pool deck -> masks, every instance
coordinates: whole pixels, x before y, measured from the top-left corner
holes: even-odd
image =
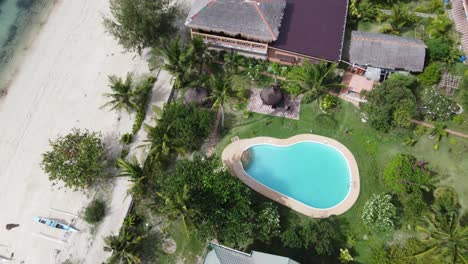
[[[359,172],[356,160],[350,151],[341,143],[333,139],[321,136],[309,134],[301,134],[289,138],[283,139],[268,137],[258,137],[247,139],[243,139],[234,141],[223,150],[222,157],[223,164],[228,167],[232,174],[236,176],[252,189],[265,196],[294,210],[312,218],[326,218],[335,215],[339,215],[344,213],[352,207],[358,198],[360,190],[360,185]],[[279,146],[286,146],[305,141],[321,143],[338,149],[344,156],[348,163],[350,171],[350,191],[346,198],[339,204],[334,207],[327,209],[320,209],[311,207],[271,189],[255,180],[246,173],[242,165],[241,158],[244,151],[255,145],[262,144],[269,144]]]

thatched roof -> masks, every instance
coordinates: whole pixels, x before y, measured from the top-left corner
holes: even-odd
[[[272,87],[262,89],[260,96],[264,104],[269,105],[276,105],[280,103],[283,99],[283,94],[279,88],[280,87],[274,86],[270,86]]]
[[[372,33],[366,32],[352,31],[351,42],[349,54],[350,56],[350,62],[355,64],[372,66],[386,69],[399,70],[405,70],[413,72],[419,72],[423,71],[425,59],[425,54],[426,46],[423,41],[416,39],[384,34]]]
[[[184,102],[187,104],[194,104],[201,105],[205,103],[207,98],[208,98],[208,91],[206,88],[200,87],[192,87],[187,90],[184,95]]]
[[[286,5],[286,0],[194,0],[190,11],[185,23],[189,28],[225,34],[233,37],[240,36],[247,39],[264,42],[272,42],[278,38],[283,12]]]

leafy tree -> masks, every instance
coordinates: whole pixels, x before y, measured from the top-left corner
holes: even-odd
[[[452,48],[452,44],[450,40],[443,38],[430,38],[426,40],[426,44],[428,48],[428,50],[429,60],[433,62],[440,61],[446,61],[446,60],[450,55],[451,50]]]
[[[439,82],[441,75],[440,66],[436,63],[432,63],[426,67],[423,72],[423,73],[418,76],[418,80],[422,83],[426,85],[433,85]]]
[[[423,90],[421,101],[422,99],[422,112],[426,118],[432,121],[436,120],[439,121],[444,121],[450,119],[452,113],[451,108],[453,104],[453,101],[445,95],[441,93],[441,91],[433,87],[429,87]]]
[[[445,38],[447,33],[451,28],[452,24],[452,21],[444,14],[440,14],[431,20],[431,22],[428,27],[428,31],[431,38]]]
[[[281,235],[281,240],[284,246],[292,248],[312,249],[317,254],[331,256],[337,252],[343,239],[337,227],[338,223],[333,219],[314,219],[303,221],[295,221],[298,219],[293,219]]]
[[[111,17],[104,17],[104,25],[109,32],[114,36],[125,49],[132,51],[137,51],[139,54],[145,47],[153,47],[158,44],[161,37],[170,36],[176,32],[175,21],[179,15],[179,6],[174,2],[170,0],[111,0],[110,5]]]
[[[314,100],[319,99],[326,94],[330,89],[342,87],[340,83],[336,81],[335,70],[338,64],[330,64],[322,62],[318,64],[311,64],[308,60],[304,60],[303,65],[292,68],[287,77],[290,92],[297,96],[303,93],[305,102],[310,102]]]
[[[426,191],[430,190],[431,184],[431,176],[429,172],[416,166],[417,161],[415,157],[410,155],[402,154],[397,154],[388,164],[385,169],[383,173],[383,178],[385,183],[389,188],[398,193],[408,193],[422,189]]]
[[[391,230],[395,227],[396,213],[396,207],[391,203],[392,196],[388,194],[375,194],[364,204],[364,210],[362,215],[362,219],[365,225],[369,227],[378,231],[387,231]]]
[[[425,246],[425,250],[416,255],[417,258],[425,257],[429,257],[438,263],[467,263],[466,257],[468,253],[468,226],[464,226],[461,221],[461,217],[459,213],[459,206],[455,195],[441,195],[435,202],[432,208],[432,213],[428,215],[424,216],[423,224],[417,227],[417,229],[421,235],[421,240]]]
[[[84,189],[91,186],[98,180],[104,178],[105,158],[105,153],[101,139],[101,134],[94,132],[90,132],[87,130],[81,130],[74,128],[70,133],[64,136],[59,136],[57,139],[48,141],[52,149],[42,154],[41,168],[48,174],[51,181],[60,181],[64,182],[65,186],[77,189]]]
[[[367,115],[370,125],[378,130],[385,131],[392,129],[395,125],[402,126],[407,125],[408,119],[412,118],[415,115],[416,101],[415,97],[412,91],[415,87],[416,83],[414,78],[396,74],[395,74],[370,92],[365,94],[368,102],[361,105],[362,111]]]
[[[174,205],[176,208],[177,215],[182,216],[191,223],[193,223],[198,235],[204,238],[211,238],[215,237],[223,243],[234,245],[242,244],[250,238],[254,227],[255,213],[251,206],[251,191],[243,183],[231,176],[229,172],[224,168],[219,166],[217,157],[203,157],[199,155],[194,155],[193,160],[182,160],[177,163],[174,171],[165,176],[160,185],[160,189],[159,194],[156,200],[156,209],[165,211],[166,206],[172,207]],[[195,213],[184,213],[190,210]]]
[[[256,217],[255,238],[266,243],[270,242],[272,238],[279,236],[280,232],[280,218],[278,208],[270,202],[266,202],[263,206],[263,209],[258,212],[258,216]]]
[[[198,74],[202,74],[203,68],[205,65],[210,63],[213,59],[209,51],[208,50],[208,46],[204,43],[202,39],[197,37],[192,39],[189,46],[188,47],[188,53],[191,60],[192,67],[198,68]]]

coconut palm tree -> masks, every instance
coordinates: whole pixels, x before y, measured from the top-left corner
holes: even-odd
[[[187,51],[190,61],[191,66],[194,68],[198,68],[198,75],[202,74],[203,68],[205,65],[209,63],[212,59],[211,55],[208,51],[208,47],[203,41],[201,38],[197,37],[192,39],[188,47],[188,51]]]
[[[165,161],[174,154],[178,154],[185,155],[186,153],[185,149],[181,146],[178,139],[173,130],[173,128],[170,124],[164,131],[156,125],[154,126],[150,126],[144,123],[144,128],[147,133],[148,137],[146,141],[150,148],[148,155],[153,156],[155,160]]]
[[[187,203],[189,198],[188,191],[188,185],[184,185],[183,191],[178,193],[173,197],[169,197],[159,192],[155,193],[163,200],[163,206],[159,209],[172,220],[178,219],[179,217],[182,221],[187,237],[189,236],[189,232],[188,227],[193,225],[192,220],[200,213],[194,209],[188,208]]]
[[[239,97],[240,92],[246,88],[248,84],[247,80],[244,76],[233,74],[220,73],[216,74],[211,74],[206,81],[206,85],[210,90],[210,95],[209,99],[213,100],[213,108],[219,107],[221,113],[221,126],[224,127],[224,105],[229,99]]]
[[[429,215],[424,217],[423,225],[418,226],[417,230],[421,233],[422,237],[421,241],[426,245],[426,250],[416,255],[417,258],[426,257],[430,257],[439,263],[448,263],[452,264],[461,263],[468,263],[466,257],[468,253],[468,227],[462,225],[457,201],[454,201],[449,195],[441,199],[437,199],[431,209],[432,213]]]
[[[112,264],[126,263],[127,264],[136,264],[141,263],[141,260],[137,254],[136,249],[139,244],[144,237],[133,234],[122,228],[119,235],[112,235],[104,238],[104,244],[105,242],[104,250],[113,252],[111,256],[107,261],[107,263]]]
[[[224,57],[224,70],[230,74],[238,74],[240,70],[239,68],[241,64],[241,60],[243,60],[243,57],[236,52],[229,52],[231,53],[227,53]]]
[[[446,130],[445,131],[446,125],[440,124],[436,124],[432,130],[431,131],[430,135],[434,138],[435,138],[438,143],[440,141],[442,137],[448,136],[448,134]]]
[[[133,194],[134,197],[141,197],[144,193],[145,183],[144,181],[146,177],[144,176],[143,169],[139,164],[139,162],[134,155],[131,159],[127,160],[120,158],[117,160],[117,164],[120,170],[119,177],[129,177],[132,183],[132,187],[128,191]]]
[[[318,64],[311,64],[308,60],[304,60],[303,65],[299,67],[294,67],[288,74],[288,81],[293,90],[296,95],[303,94],[305,100],[308,102],[319,99],[326,94],[332,88],[342,87],[343,85],[335,82],[335,70],[338,64],[332,64],[321,62]]]
[[[161,40],[161,47],[153,49],[153,56],[162,56],[164,60],[164,64],[162,68],[170,73],[173,77],[173,84],[176,89],[180,89],[189,86],[189,83],[195,79],[191,72],[192,62],[192,58],[190,53],[189,55],[189,50],[182,44],[179,38],[174,38],[170,40]],[[192,52],[196,52],[193,49]]]
[[[391,14],[388,20],[389,23],[393,31],[398,32],[405,26],[410,22],[410,16],[411,16],[407,8],[403,6],[400,4],[396,4],[392,6],[391,10]]]
[[[137,97],[139,92],[132,89],[133,77],[132,73],[128,73],[125,80],[121,78],[114,75],[108,76],[110,84],[109,85],[112,91],[111,93],[106,93],[103,95],[111,100],[101,107],[110,107],[110,110],[121,110],[123,109],[129,112],[133,111],[138,109],[138,105],[135,101],[135,97]]]

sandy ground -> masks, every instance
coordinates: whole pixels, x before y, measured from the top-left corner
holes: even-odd
[[[147,71],[146,63],[133,54],[123,52],[122,48],[102,28],[102,15],[108,12],[108,2],[104,0],[91,0],[69,1],[59,0],[39,35],[30,48],[26,57],[9,88],[9,94],[0,101],[0,257],[9,257],[14,253],[13,259],[8,263],[60,263],[68,259],[81,263],[102,263],[109,254],[102,251],[102,237],[117,232],[126,213],[130,200],[126,192],[129,183],[124,179],[115,180],[109,199],[109,214],[97,230],[91,232],[90,227],[77,216],[93,195],[53,186],[40,168],[41,154],[48,149],[48,139],[69,132],[72,127],[85,128],[101,132],[108,146],[120,138],[121,134],[130,131],[132,122],[127,114],[118,115],[99,108],[105,103],[105,98],[101,94],[107,90],[107,75],[112,74],[123,76],[129,71],[143,72]],[[34,215],[60,219],[69,222],[82,231],[72,235],[32,222]],[[155,104],[162,105],[169,94],[169,75],[161,71],[152,99]],[[7,231],[4,226],[9,223],[20,224],[18,228]],[[140,134],[137,138],[145,137]]]

